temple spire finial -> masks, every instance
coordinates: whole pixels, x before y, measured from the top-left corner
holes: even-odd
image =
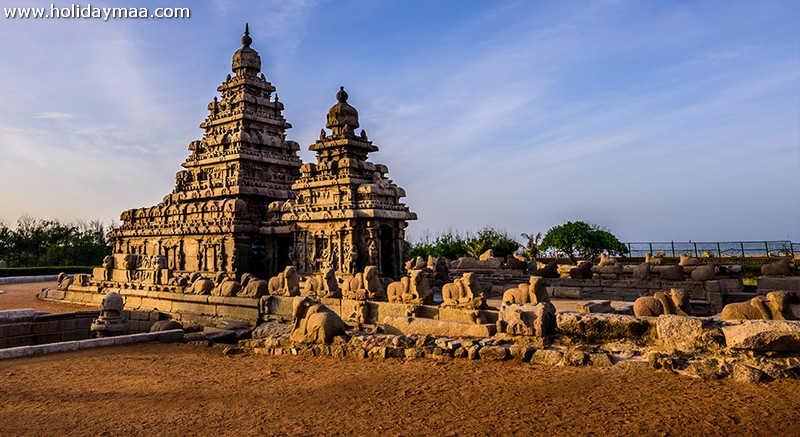
[[[341,103],[345,103],[348,99],[348,95],[346,91],[344,90],[344,86],[340,86],[340,90],[339,91],[336,95],[337,100]]]
[[[249,28],[249,23],[246,23],[244,35],[241,40],[243,46],[245,47],[249,47],[252,43],[252,38],[250,37]]]

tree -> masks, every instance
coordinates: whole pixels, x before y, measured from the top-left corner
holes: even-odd
[[[451,259],[456,259],[466,256],[477,258],[487,250],[492,249],[496,257],[503,257],[512,254],[520,248],[519,243],[513,239],[505,232],[498,231],[490,227],[485,227],[473,235],[467,233],[465,238],[456,231],[449,230],[436,238],[432,238],[430,234],[426,232],[419,243],[409,244],[408,257],[413,258],[418,256],[425,257],[429,256],[444,257]]]
[[[575,264],[578,258],[591,260],[604,251],[610,254],[624,254],[628,252],[627,247],[608,231],[598,226],[580,221],[564,223],[549,229],[539,245],[540,250],[556,249],[563,252]]]
[[[539,254],[539,247],[542,236],[542,232],[538,232],[535,234],[522,233],[520,237],[524,238],[528,243],[522,247],[522,254],[531,260],[538,258]]]

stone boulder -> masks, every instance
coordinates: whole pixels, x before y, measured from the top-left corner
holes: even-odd
[[[651,319],[641,319],[633,316],[610,314],[606,314],[566,312],[559,312],[556,317],[558,330],[563,335],[577,341],[591,343],[599,343],[621,341],[630,341],[636,343],[644,342],[655,333],[652,332],[655,324]]]
[[[398,335],[428,335],[436,337],[458,338],[463,337],[468,337],[487,338],[493,336],[496,332],[496,326],[493,324],[473,324],[443,321],[424,318],[397,316],[386,316],[383,321],[384,330],[387,334]]]
[[[547,278],[559,278],[558,265],[556,261],[551,261],[546,264],[541,263],[537,263],[536,276]]]
[[[678,281],[685,281],[685,272],[683,266],[677,265],[672,266],[663,266],[653,267],[652,271],[654,271],[658,273],[661,280]]]
[[[699,318],[676,315],[662,315],[658,317],[656,324],[658,336],[664,346],[683,351],[693,351],[701,347],[700,340],[703,335],[703,321]]]
[[[712,264],[708,264],[697,267],[691,273],[691,279],[694,281],[701,282],[713,280],[717,279],[715,266]]]
[[[510,335],[517,335],[543,337],[551,335],[555,332],[556,323],[554,306],[548,302],[534,304],[522,304],[502,305],[498,316],[497,327],[498,332],[506,333]]]
[[[593,275],[592,268],[592,263],[587,261],[580,261],[576,267],[572,267],[569,272],[570,278],[577,279],[591,279]]]
[[[768,264],[763,265],[761,268],[761,274],[764,276],[791,276],[790,262],[786,259],[782,259]]]
[[[722,329],[727,347],[734,349],[743,349],[759,351],[766,351],[789,352],[795,353],[800,352],[800,321],[762,320],[752,320],[729,326],[723,327]]]
[[[633,271],[633,278],[638,280],[645,281],[649,280],[651,276],[650,273],[651,264],[649,262],[645,262],[635,267]]]

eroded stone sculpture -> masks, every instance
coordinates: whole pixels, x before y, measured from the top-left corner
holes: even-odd
[[[521,284],[516,288],[509,289],[504,292],[502,301],[503,305],[518,304],[526,304],[531,303],[535,304],[542,303],[551,303],[549,295],[548,295],[545,282],[542,277],[536,276],[531,276],[528,284]]]
[[[760,319],[775,320],[797,320],[790,308],[790,293],[783,291],[774,291],[766,294],[766,296],[759,296],[754,298],[747,302],[730,303],[724,307],[721,313],[722,320],[756,320]]]
[[[412,270],[408,276],[402,277],[400,281],[390,283],[387,288],[387,297],[390,302],[399,302],[417,305],[433,303],[433,293],[429,285],[426,277],[422,270]]]
[[[642,296],[635,301],[633,307],[634,314],[638,317],[656,317],[663,314],[686,315],[692,315],[691,308],[689,301],[689,295],[685,290],[674,288],[667,292],[657,292],[652,296]]]
[[[128,329],[128,321],[123,317],[121,313],[124,307],[124,302],[122,296],[115,292],[110,292],[103,297],[101,304],[101,312],[99,317],[93,320],[89,330],[95,332],[98,337],[105,337],[117,335],[125,333]]]
[[[276,276],[269,279],[269,294],[281,296],[299,296],[300,292],[300,279],[294,266],[287,266],[284,270]]]
[[[293,314],[292,323],[293,327],[290,337],[291,340],[299,343],[331,343],[334,337],[345,334],[345,325],[341,318],[334,312],[322,304],[316,303],[307,297],[296,296],[292,302]]]
[[[347,299],[360,300],[381,300],[385,295],[378,271],[374,266],[367,266],[363,272],[355,274],[353,278],[345,281],[342,285],[342,296]]]
[[[467,272],[460,278],[455,279],[453,282],[445,284],[442,288],[443,307],[456,307],[470,309],[477,309],[485,306],[485,298],[484,293],[476,275],[472,272]]]
[[[242,289],[237,295],[238,297],[253,298],[259,298],[269,294],[269,285],[268,281],[259,279],[248,273],[242,275],[241,281]]]
[[[783,259],[761,266],[761,274],[764,276],[791,276],[790,264],[788,260]]]
[[[301,293],[302,295],[317,298],[336,298],[341,297],[341,292],[338,281],[336,277],[335,272],[332,268],[326,268],[319,273],[311,276],[307,279],[304,287]]]

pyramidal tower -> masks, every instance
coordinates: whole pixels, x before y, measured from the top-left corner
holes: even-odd
[[[298,270],[305,273],[318,271],[325,268],[332,268],[344,276],[362,271],[367,266],[376,266],[383,277],[396,277],[402,274],[405,248],[405,229],[408,221],[418,218],[400,199],[406,195],[405,191],[387,177],[387,166],[370,162],[367,154],[380,150],[369,140],[363,128],[357,135],[356,130],[359,126],[359,112],[348,103],[348,94],[342,86],[336,96],[337,102],[328,110],[326,127],[330,132],[322,128],[319,139],[309,147],[316,155],[317,163],[304,164],[301,169],[302,175],[291,187],[298,192],[296,198],[270,205],[272,209],[281,211],[281,221],[290,225],[293,236],[293,261]]]
[[[233,55],[232,72],[217,89],[221,95],[208,104],[209,115],[200,126],[204,131],[202,139],[189,143],[190,155],[182,165],[185,169],[176,173],[175,189],[156,206],[129,210],[121,213],[121,226],[109,234],[115,254],[153,255],[163,257],[166,268],[180,272],[224,272],[233,276],[246,272],[264,276],[271,275],[289,262],[291,239],[278,236],[263,226],[269,203],[293,198],[292,185],[300,175],[299,143],[286,140],[286,132],[291,126],[282,115],[284,105],[279,101],[275,88],[261,72],[261,57],[251,46],[252,42],[247,24],[241,46]]]

